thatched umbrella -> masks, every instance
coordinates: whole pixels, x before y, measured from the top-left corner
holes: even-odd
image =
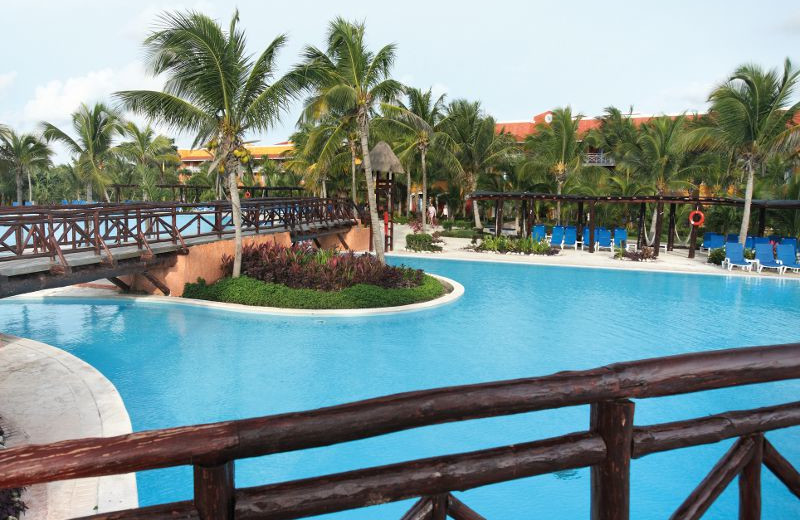
[[[372,169],[374,172],[395,173],[405,173],[402,165],[390,146],[385,141],[380,141],[371,149],[369,153]]]

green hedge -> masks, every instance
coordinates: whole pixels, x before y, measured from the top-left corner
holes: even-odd
[[[200,278],[197,283],[186,283],[182,297],[257,306],[305,309],[342,309],[387,307],[412,304],[431,300],[444,294],[444,286],[435,278],[426,274],[421,285],[411,288],[386,289],[377,286],[361,284],[337,291],[324,291],[309,289],[294,289],[280,284],[268,283],[244,276],[237,278],[224,278],[209,286]]]

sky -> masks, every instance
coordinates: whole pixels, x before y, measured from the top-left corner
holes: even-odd
[[[390,42],[398,46],[393,76],[407,85],[434,89],[450,98],[480,100],[485,110],[499,121],[523,121],[554,107],[567,105],[586,116],[599,115],[609,104],[647,114],[705,110],[708,93],[740,64],[753,62],[769,68],[779,67],[787,56],[800,66],[800,3],[795,0],[753,0],[587,1],[439,1],[369,2],[218,0],[152,1],[88,0],[84,1],[4,0],[0,24],[0,122],[22,131],[32,131],[42,120],[68,128],[70,114],[83,102],[112,101],[111,93],[121,89],[160,88],[163,80],[148,76],[143,65],[142,43],[160,12],[175,10],[199,10],[227,24],[238,6],[250,53],[258,53],[282,32],[290,38],[278,59],[281,74],[297,63],[304,44],[322,46],[329,21],[337,16],[366,22],[368,43],[374,50]],[[269,133],[247,137],[264,145],[284,141],[292,133],[300,111],[296,104]],[[191,144],[191,136],[178,135],[179,147]]]

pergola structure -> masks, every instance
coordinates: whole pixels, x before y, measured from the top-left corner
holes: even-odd
[[[537,201],[549,201],[575,204],[577,208],[577,220],[578,236],[582,235],[584,224],[584,215],[588,215],[589,239],[589,252],[594,253],[595,209],[597,204],[628,204],[639,205],[638,228],[638,241],[637,246],[641,249],[644,232],[646,204],[656,204],[657,209],[655,241],[653,245],[655,255],[658,255],[661,245],[660,237],[663,227],[663,215],[665,205],[669,205],[667,251],[673,250],[675,232],[677,204],[691,205],[697,211],[709,206],[723,206],[744,207],[744,199],[734,198],[666,195],[622,196],[601,196],[565,195],[525,192],[500,192],[476,191],[466,197],[474,203],[478,201],[494,201],[496,215],[495,234],[499,235],[502,229],[503,209],[505,201],[520,201],[522,206],[522,229],[523,235],[527,235],[532,226],[534,216],[530,202]],[[800,210],[800,200],[753,200],[751,207],[758,210],[758,221],[757,236],[763,236],[765,231],[767,209]],[[697,227],[692,225],[689,243],[689,258],[694,258],[697,246]],[[588,214],[584,213],[588,205]]]

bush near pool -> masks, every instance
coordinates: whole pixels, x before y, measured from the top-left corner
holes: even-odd
[[[291,288],[281,284],[264,282],[245,276],[237,278],[224,278],[212,284],[207,284],[202,280],[185,286],[183,297],[229,303],[258,306],[304,309],[348,309],[388,307],[406,305],[432,300],[445,293],[444,286],[434,277],[424,274],[422,283],[417,287],[394,288],[385,288],[373,285],[359,284],[336,291]]]
[[[442,250],[442,247],[436,243],[438,240],[431,235],[420,233],[416,233],[412,234],[406,235],[406,249],[414,251],[428,251],[437,252]]]

